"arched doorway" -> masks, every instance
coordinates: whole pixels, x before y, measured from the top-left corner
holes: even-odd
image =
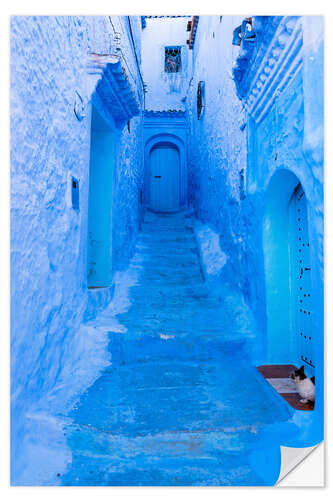
[[[145,207],[150,210],[158,212],[176,212],[187,207],[188,198],[186,148],[182,139],[176,135],[168,133],[158,133],[150,136],[145,142],[145,158],[144,179],[143,202]],[[162,191],[162,199],[156,193],[155,189]],[[164,190],[164,182],[169,182]],[[157,196],[161,200],[157,202]],[[154,195],[156,197],[154,202]]]
[[[314,355],[314,333],[312,330],[312,315],[313,311],[312,302],[311,271],[310,246],[308,225],[307,206],[306,196],[300,183],[296,186],[289,205],[291,238],[294,240],[290,247],[290,259],[292,264],[291,288],[294,304],[294,319],[296,338],[297,357],[300,363],[305,364],[309,372],[313,372],[315,364]]]
[[[154,211],[159,212],[175,212],[179,210],[180,206],[180,157],[178,148],[173,144],[169,142],[159,142],[151,149],[149,157],[149,189],[150,193],[149,200],[149,208]]]
[[[312,316],[310,247],[306,197],[299,179],[292,172],[285,170],[279,170],[273,175],[266,192],[265,215],[264,219],[263,242],[265,269],[267,321],[267,352],[268,362],[276,364],[306,364],[307,372],[314,374],[315,361],[314,356],[314,336],[311,325]]]

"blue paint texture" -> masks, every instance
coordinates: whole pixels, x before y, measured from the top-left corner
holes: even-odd
[[[323,440],[323,238],[323,18],[308,16],[195,16],[195,32],[186,31],[190,16],[16,16],[11,18],[11,481],[12,485],[274,485],[280,475],[280,446],[308,447]],[[293,410],[255,369],[260,364],[305,364],[307,373],[316,376],[316,403],[313,411]],[[179,213],[151,212],[151,161],[157,148],[168,145],[178,151]],[[165,47],[169,46],[181,47],[181,72],[165,73]],[[199,84],[204,91],[199,115],[197,94]],[[80,190],[73,193],[73,178]]]

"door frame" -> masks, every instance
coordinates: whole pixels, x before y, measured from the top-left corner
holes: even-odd
[[[294,273],[293,254],[294,240],[294,228],[290,220],[290,204],[296,188],[300,182],[304,190],[302,182],[292,171],[285,169],[279,169],[270,177],[265,194],[265,202],[263,222],[263,247],[266,297],[266,326],[267,334],[266,338],[267,362],[271,364],[293,364],[298,363],[300,358],[297,347],[295,327],[295,296],[292,292]]]

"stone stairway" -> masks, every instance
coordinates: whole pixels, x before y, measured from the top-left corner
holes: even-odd
[[[72,464],[60,481],[64,485],[264,485],[253,466],[252,455],[262,428],[270,424],[287,420],[291,413],[279,400],[251,364],[247,339],[236,331],[232,308],[218,296],[209,292],[201,274],[196,244],[189,214],[158,215],[148,212],[137,245],[137,252],[130,265],[138,271],[139,279],[130,292],[131,307],[116,318],[128,330],[124,334],[110,331],[110,347],[112,363],[80,399],[70,416],[73,422],[66,427],[67,442],[72,452]]]

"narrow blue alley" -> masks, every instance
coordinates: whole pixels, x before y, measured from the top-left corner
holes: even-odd
[[[256,485],[262,482],[249,458],[256,448],[256,436],[269,424],[286,421],[291,413],[271,390],[263,384],[256,369],[249,364],[247,338],[235,338],[235,311],[225,304],[227,297],[211,295],[206,286],[200,269],[198,251],[192,227],[192,217],[186,213],[161,215],[147,213],[131,265],[139,270],[138,283],[131,288],[131,306],[125,314],[118,315],[118,320],[126,329],[126,334],[110,333],[110,350],[112,354],[112,363],[80,399],[70,416],[74,420],[66,428],[67,441],[73,456],[71,468],[60,481],[64,485],[158,485],[163,486],[216,485]]]
[[[201,15],[14,16],[10,20],[11,123],[11,382],[10,483],[19,486],[273,486],[288,472],[284,459],[288,448],[312,448],[323,441],[324,379],[324,223],[323,18],[319,16]]]

